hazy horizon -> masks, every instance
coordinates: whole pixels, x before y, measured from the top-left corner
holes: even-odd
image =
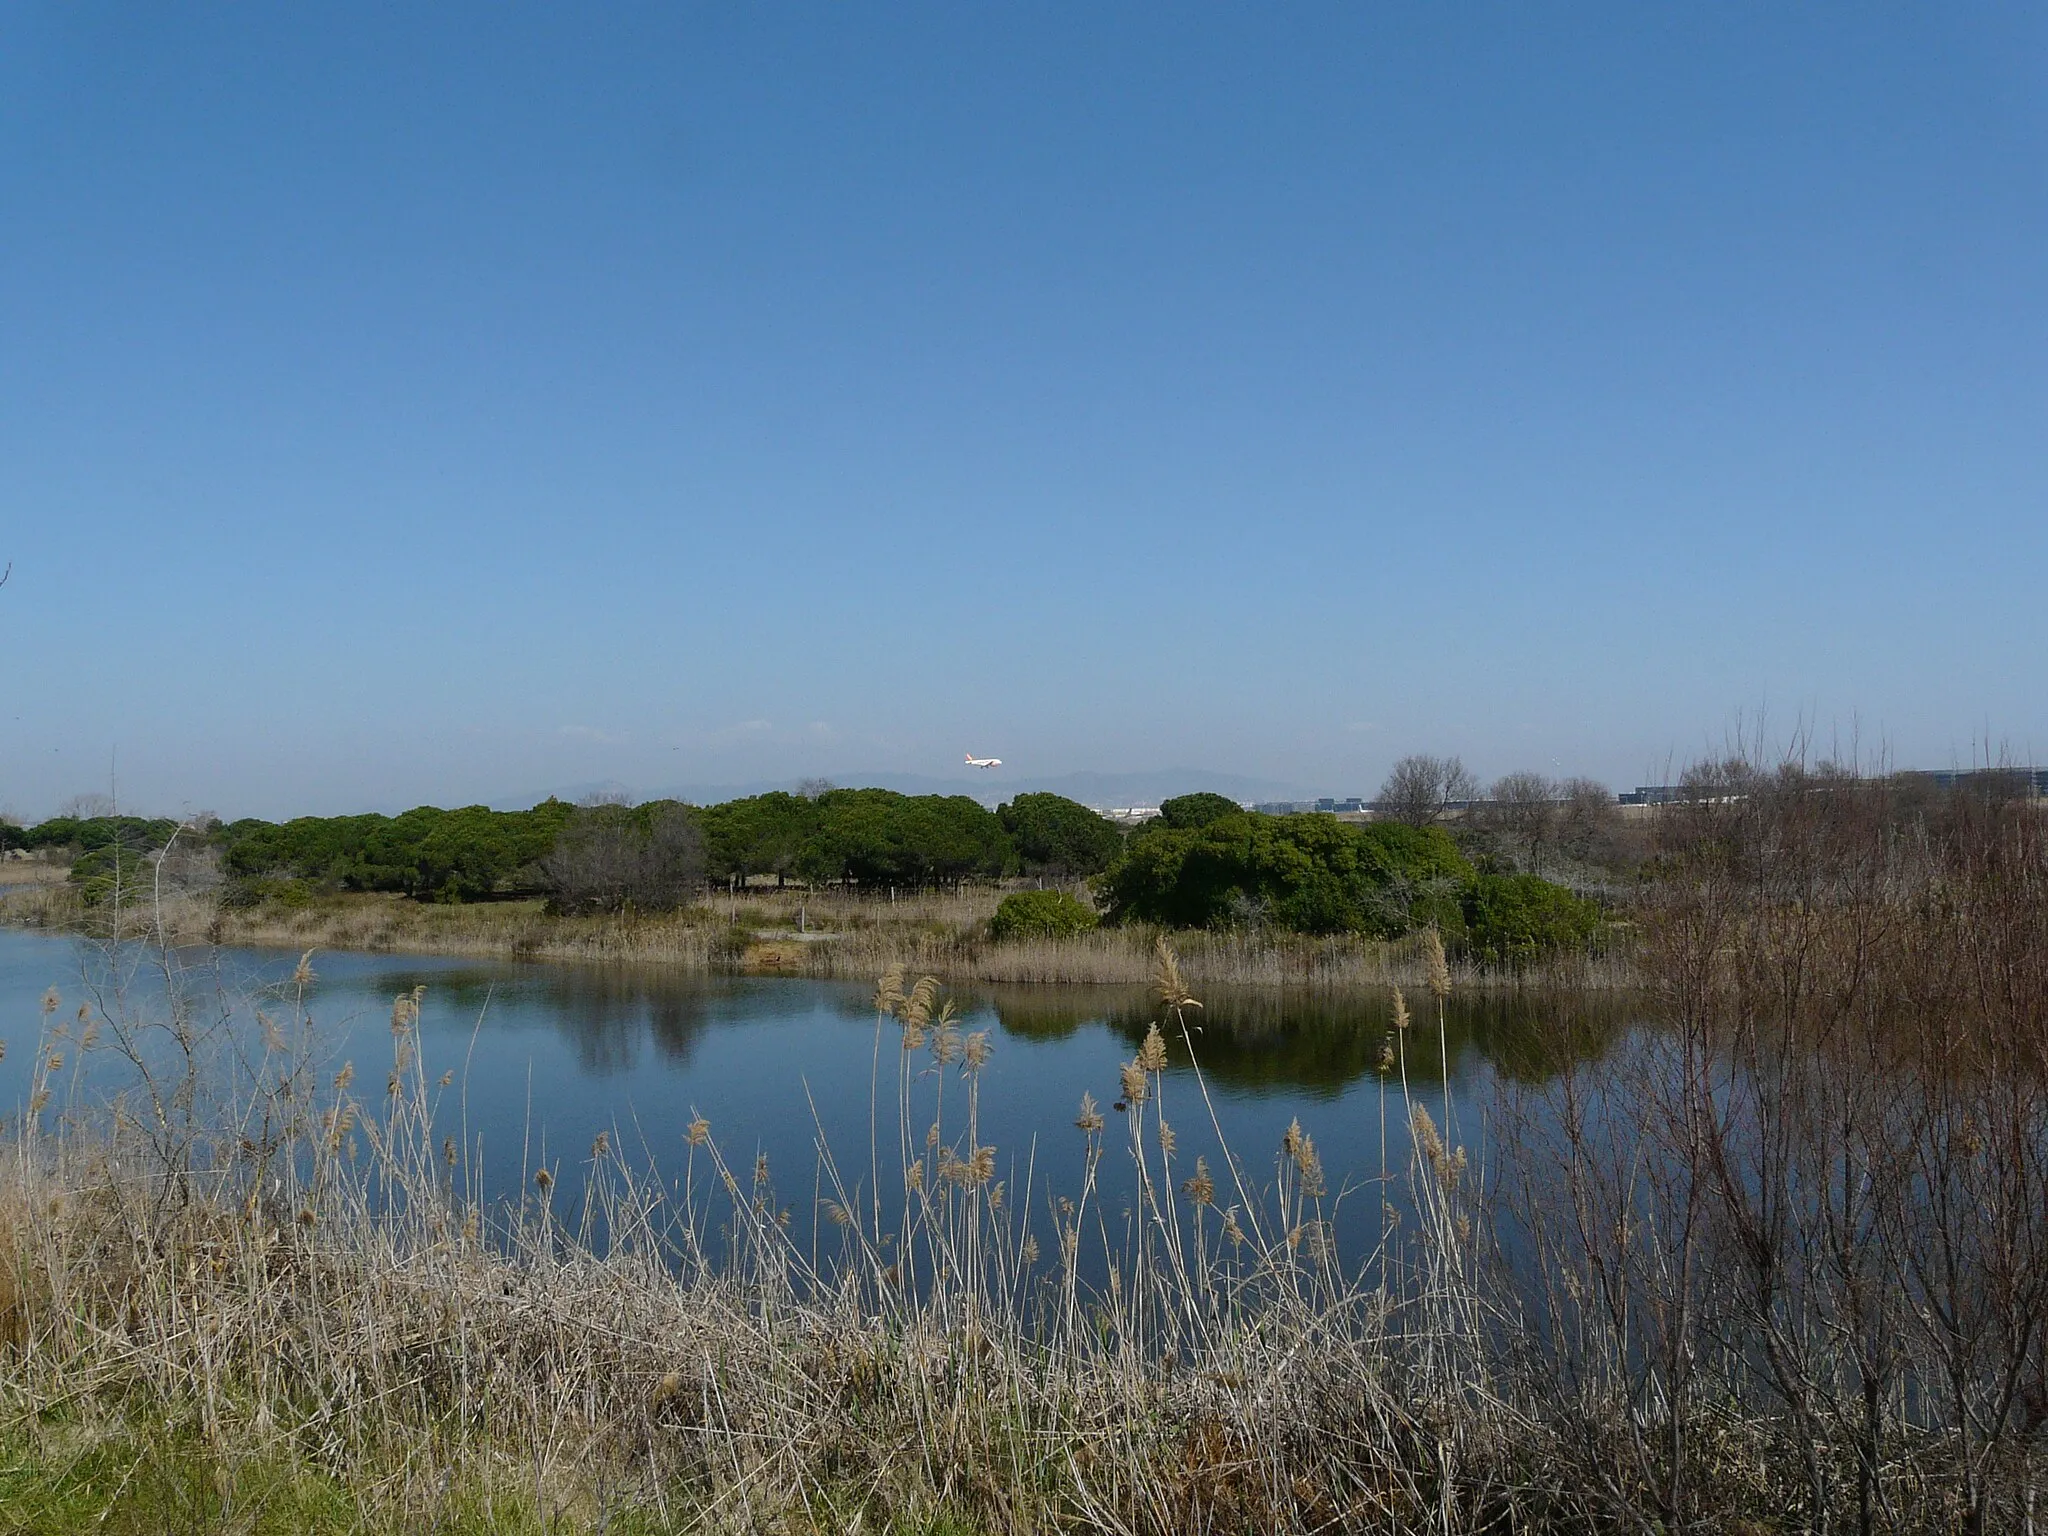
[[[157,11],[30,0],[0,22],[0,380],[0,806],[34,820],[118,777],[124,804],[269,816],[486,801],[592,782],[663,788],[895,774],[951,779],[970,750],[1022,779],[1194,769],[1332,794],[1370,794],[1404,753],[1459,754],[1484,780],[1513,769],[1651,783],[1743,732],[1922,768],[2047,758],[2048,548],[2048,14],[2021,9],[1393,10],[735,10],[451,5],[421,12]]]

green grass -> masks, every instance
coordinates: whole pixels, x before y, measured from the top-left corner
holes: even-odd
[[[14,1425],[0,1439],[0,1531],[56,1536],[74,1532],[103,1532],[115,1536],[153,1536],[158,1533],[235,1531],[254,1536],[397,1529],[364,1522],[355,1499],[339,1481],[298,1459],[274,1454],[237,1457],[216,1454],[188,1430],[166,1430],[161,1424],[115,1423]]]
[[[662,1497],[653,1490],[612,1491],[550,1479],[545,1503],[537,1496],[531,1471],[508,1462],[484,1474],[352,1465],[343,1477],[289,1446],[214,1449],[194,1423],[133,1408],[113,1417],[21,1419],[0,1426],[0,1532],[7,1536],[216,1536],[416,1536],[596,1536],[668,1536],[701,1528],[694,1503],[687,1495]],[[824,1533],[858,1529],[882,1536],[983,1536],[983,1527],[955,1518],[882,1523],[858,1517],[858,1498],[819,1497],[809,1525],[782,1523],[777,1531]]]

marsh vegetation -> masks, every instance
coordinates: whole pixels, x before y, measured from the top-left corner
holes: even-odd
[[[1611,868],[1582,896],[1589,865],[1541,873],[1520,861],[1485,817],[1450,831],[1389,821],[1362,826],[1319,815],[1259,816],[1215,794],[1169,799],[1156,821],[1125,829],[1058,795],[1022,795],[993,813],[967,799],[824,788],[810,796],[774,794],[712,806],[544,803],[526,812],[416,810],[408,814],[220,824],[67,817],[12,834],[39,858],[70,860],[67,885],[16,897],[0,909],[14,922],[115,936],[158,928],[189,942],[656,962],[700,970],[866,977],[894,962],[960,979],[1142,984],[1158,932],[1175,929],[1192,976],[1205,984],[1379,986],[1414,972],[1407,958],[1424,929],[1438,935],[1459,967],[1518,982],[1534,971],[1600,975],[1617,903]]]

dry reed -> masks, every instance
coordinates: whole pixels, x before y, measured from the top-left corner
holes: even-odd
[[[1118,1211],[1100,1185],[1104,1118],[1085,1101],[1077,1130],[1090,1149],[1083,1187],[1053,1198],[982,1138],[979,1088],[991,1041],[963,1030],[935,981],[889,972],[877,990],[877,1030],[898,1036],[895,1100],[860,1168],[822,1147],[816,1176],[839,1251],[823,1255],[793,1228],[767,1164],[729,1166],[709,1121],[694,1121],[671,1182],[599,1138],[575,1210],[557,1210],[555,1170],[537,1166],[517,1207],[489,1205],[459,1146],[434,1141],[438,1079],[418,1047],[416,993],[394,1000],[391,1071],[374,1099],[309,1073],[304,963],[283,1006],[271,999],[255,1056],[191,1051],[233,1079],[199,1095],[160,1081],[160,1102],[213,1107],[189,1137],[153,1135],[128,1099],[101,1113],[24,1121],[0,1165],[0,1326],[12,1364],[0,1392],[8,1442],[43,1458],[92,1442],[133,1448],[138,1422],[211,1471],[200,1500],[223,1524],[280,1464],[318,1470],[364,1525],[441,1522],[461,1498],[525,1510],[551,1529],[601,1529],[624,1508],[678,1529],[922,1529],[943,1518],[990,1530],[1267,1531],[1386,1525],[1464,1530],[1513,1506],[1502,1474],[1524,1454],[1471,1378],[1438,1367],[1474,1358],[1473,1307],[1421,1289],[1397,1299],[1340,1269],[1313,1139],[1295,1127],[1264,1195],[1246,1167],[1177,1169],[1164,1042],[1156,1026],[1122,1074],[1138,1206]],[[1170,1020],[1196,1006],[1162,946]]]

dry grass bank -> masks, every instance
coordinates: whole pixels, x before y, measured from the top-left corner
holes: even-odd
[[[601,1140],[589,1153],[589,1195],[560,1211],[544,1168],[517,1210],[481,1204],[461,1147],[435,1141],[432,1106],[446,1084],[419,1055],[414,997],[395,1002],[391,1075],[372,1095],[316,1078],[303,990],[273,1001],[256,1057],[227,1050],[221,1026],[176,1005],[46,1017],[30,1113],[0,1162],[0,1491],[28,1528],[813,1532],[1293,1531],[1378,1525],[1465,1531],[1508,1516],[1547,1474],[1486,1389],[1472,1251],[1457,1232],[1470,1195],[1445,1155],[1410,1170],[1424,1221],[1367,1279],[1337,1264],[1323,1173],[1311,1140],[1290,1129],[1276,1176],[1177,1160],[1166,1123],[1166,1049],[1156,1031],[1121,1075],[1127,1114],[1107,1117],[1085,1101],[1073,1130],[1090,1149],[1082,1187],[1056,1193],[1008,1184],[980,1131],[980,1074],[992,1042],[961,1030],[935,984],[888,977],[877,997],[895,1067],[878,1145],[826,1154],[801,1185],[823,1197],[830,1251],[802,1235],[765,1164],[728,1166],[710,1124],[692,1127],[681,1170],[654,1177]],[[159,1114],[53,1115],[68,1055],[108,1049],[142,1061],[150,1031],[176,1041],[180,1069],[145,1083]],[[1137,1207],[1104,1198],[1097,1173],[1115,1159],[1136,1174]],[[935,1072],[958,1084],[932,1101],[918,1087]],[[1201,1100],[1175,1089],[1176,1115],[1201,1115]]]
[[[58,884],[66,879],[68,872],[65,867],[36,860],[11,860],[0,860],[0,892],[19,890],[34,887]]]
[[[885,977],[878,995],[896,1078],[877,1105],[877,1144],[825,1151],[792,1198],[765,1164],[731,1166],[701,1121],[664,1177],[597,1142],[583,1200],[557,1209],[550,1169],[531,1169],[516,1209],[482,1202],[464,1151],[431,1130],[441,1080],[419,1054],[412,996],[395,1002],[390,1076],[366,1096],[309,1075],[311,1024],[287,996],[254,1056],[209,1057],[208,1025],[175,1008],[60,1023],[36,1051],[35,1093],[54,1107],[69,1052],[131,1048],[141,1030],[185,1031],[185,1061],[221,1061],[225,1078],[162,1077],[144,1096],[167,1114],[32,1114],[0,1157],[0,1521],[31,1531],[921,1533],[1404,1533],[2023,1529],[2048,1470],[2048,1444],[2026,1414],[1972,1417],[2017,1378],[1999,1340],[1945,1359],[1941,1329],[1904,1326],[1915,1298],[1899,1281],[1896,1391],[1879,1399],[1874,1430],[1853,1412],[1795,1413],[1747,1336],[1722,1332],[1745,1313],[1743,1234],[1721,1233],[1710,1178],[1595,1135],[1520,1173],[1546,1192],[1520,1210],[1537,1243],[1507,1264],[1479,1164],[1416,1106],[1387,1177],[1406,1193],[1405,1219],[1349,1208],[1381,1236],[1362,1261],[1339,1260],[1334,1200],[1310,1130],[1285,1127],[1275,1162],[1186,1160],[1167,1121],[1202,1122],[1208,1093],[1200,1078],[1170,1077],[1159,1031],[1121,1069],[1119,1114],[1085,1101],[1071,1130],[1089,1149],[1078,1189],[1017,1187],[981,1133],[981,1072],[992,1042],[959,1029],[937,988]],[[1625,1074],[1594,1065],[1586,1082],[1640,1134],[1666,1123],[1656,1096],[1624,1098]],[[1808,1333],[1804,1383],[1840,1389],[1846,1341],[1828,1324]],[[1691,1262],[1673,1271],[1671,1194],[1698,1180]],[[1958,1422],[1935,1387],[1947,1370],[1961,1394]],[[1966,1224],[1951,1259],[1982,1263]],[[791,1206],[816,1197],[815,1239]],[[936,1073],[954,1085],[936,1100],[916,1090]],[[1606,1181],[1632,1164],[1638,1189]]]
[[[1141,926],[1098,930],[1066,939],[992,942],[986,928],[1003,891],[972,888],[957,894],[922,893],[897,900],[839,893],[763,892],[714,897],[678,913],[628,917],[551,916],[539,900],[441,905],[380,894],[329,895],[295,907],[272,902],[245,910],[223,908],[209,897],[174,897],[163,903],[163,929],[178,942],[561,961],[653,963],[700,971],[772,973],[865,980],[894,964],[956,982],[1143,986],[1150,980],[1157,929]],[[1173,934],[1189,981],[1198,986],[1343,990],[1422,985],[1425,969],[1421,939],[1314,938],[1278,932]],[[1467,986],[1630,986],[1635,974],[1623,957],[1609,956],[1510,972],[1454,963],[1455,978]],[[104,927],[104,916],[84,912],[67,886],[43,886],[0,901],[0,914],[18,924],[56,929]],[[140,904],[124,916],[125,932],[153,933],[158,912]]]

